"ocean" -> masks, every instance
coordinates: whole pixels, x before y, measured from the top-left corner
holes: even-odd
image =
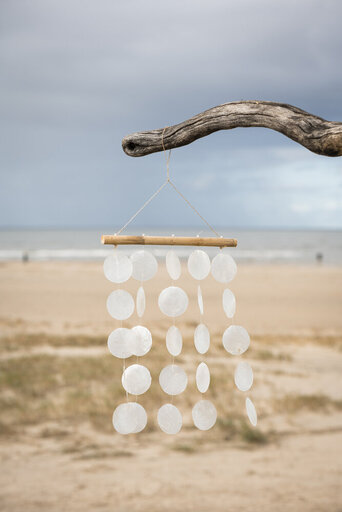
[[[314,263],[319,261],[325,264],[342,264],[342,231],[324,230],[320,231],[308,230],[253,230],[228,228],[219,230],[221,235],[238,239],[238,247],[228,249],[238,262],[271,263]],[[89,260],[101,260],[107,256],[112,247],[101,245],[100,239],[102,234],[112,234],[114,230],[106,228],[98,229],[80,229],[18,230],[0,230],[0,261],[23,260],[41,261],[56,260]],[[195,228],[140,228],[126,230],[124,234],[129,234],[190,235],[211,236],[208,232],[199,231]],[[159,258],[165,257],[168,247],[151,247],[152,252]],[[186,247],[177,247],[178,254],[183,258],[187,257],[192,248]],[[120,250],[130,253],[133,247],[121,246]],[[208,254],[214,254],[218,250],[214,248],[208,248]]]

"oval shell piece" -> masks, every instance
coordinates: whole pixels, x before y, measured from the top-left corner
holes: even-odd
[[[147,423],[147,415],[144,407],[139,404],[135,402],[127,402],[119,405],[114,411],[112,420],[114,428],[118,433],[126,435],[128,434],[141,432],[145,427]]]
[[[150,388],[151,382],[151,375],[148,369],[141,365],[137,364],[133,364],[125,369],[122,376],[122,384],[124,389],[129,393],[135,395],[140,395],[146,392]]]
[[[201,400],[195,404],[192,410],[192,416],[195,426],[200,430],[208,430],[213,427],[216,421],[217,417],[217,412],[215,407],[211,401],[205,400]]]
[[[159,378],[159,382],[161,387],[164,392],[170,395],[177,395],[181,393],[186,389],[188,380],[187,376],[184,370],[180,367],[176,365],[172,364],[164,367],[160,373]]]
[[[249,335],[247,331],[244,327],[235,325],[230,325],[224,332],[222,340],[225,350],[229,353],[233,355],[240,355],[247,351],[249,347],[250,343],[250,339]]]
[[[205,279],[208,275],[210,271],[210,260],[208,254],[202,250],[193,250],[188,259],[188,270],[190,274],[193,278],[197,280],[201,280]]]
[[[198,366],[196,372],[196,384],[198,389],[200,393],[204,393],[208,390],[210,383],[210,372],[208,367],[205,362],[201,362]]]
[[[205,354],[209,349],[210,345],[210,334],[208,329],[206,325],[202,324],[199,324],[196,328],[194,334],[194,342],[196,350],[201,354]]]
[[[125,290],[119,289],[114,291],[108,296],[107,301],[107,309],[110,315],[114,318],[118,320],[124,320],[129,318],[133,314],[135,305],[134,306],[134,301],[130,293]]]
[[[164,289],[160,294],[158,300],[158,304],[161,311],[166,315],[170,317],[177,317],[183,314],[186,310],[188,306],[188,297],[185,291],[178,287],[172,286]]]
[[[212,261],[211,268],[211,272],[215,280],[222,283],[227,283],[231,281],[235,276],[237,271],[237,267],[235,262],[231,255],[226,253],[222,253],[222,251],[214,257]]]
[[[255,427],[257,424],[257,413],[254,405],[250,398],[246,398],[246,409],[247,415],[251,424]]]
[[[171,326],[168,330],[166,336],[166,346],[168,351],[172,356],[176,357],[181,353],[182,349],[182,336],[181,332],[178,327],[174,326]]]
[[[160,427],[162,431],[168,434],[177,434],[180,430],[182,426],[182,416],[178,408],[171,404],[165,404],[159,409],[157,419]]]
[[[144,288],[141,285],[138,289],[136,299],[136,309],[138,317],[141,318],[143,315],[145,311],[146,301]]]
[[[134,334],[131,329],[123,328],[117,328],[109,335],[108,340],[108,348],[111,354],[116,357],[123,359],[129,358],[132,354],[131,346],[134,339]]]
[[[103,265],[105,277],[110,281],[116,283],[122,283],[126,281],[131,277],[133,268],[132,263],[129,258],[125,255],[117,251],[116,251],[105,258],[104,265]]]
[[[155,275],[158,268],[158,264],[156,259],[152,253],[148,251],[144,250],[138,250],[131,255],[131,261],[133,266],[132,277],[139,281],[146,281],[152,279]]]
[[[203,299],[202,293],[200,285],[198,285],[197,295],[199,310],[200,310],[200,314],[203,315],[204,312]]]
[[[174,250],[170,250],[166,255],[166,268],[169,275],[172,280],[178,280],[181,274],[181,265],[180,260],[178,256]]]
[[[237,387],[240,391],[248,391],[251,387],[253,383],[253,371],[251,367],[248,362],[240,362],[237,366],[234,375],[234,380]]]
[[[223,308],[225,313],[228,318],[233,318],[235,314],[236,308],[236,301],[235,297],[233,293],[230,289],[226,288],[223,293],[222,300]]]
[[[146,355],[150,350],[152,346],[152,336],[150,331],[146,327],[138,325],[132,328],[131,331],[133,335],[131,342],[131,351],[133,355],[140,357]]]

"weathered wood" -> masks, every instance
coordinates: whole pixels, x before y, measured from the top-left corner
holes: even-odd
[[[123,138],[122,143],[123,149],[127,155],[137,157],[146,155],[163,150],[162,139],[166,150],[187,145],[200,138],[220,130],[227,130],[239,127],[262,127],[272,129],[281,133],[307,148],[309,150],[320,155],[333,157],[342,156],[342,123],[327,121],[291,105],[265,101],[241,101],[224,104],[207,110],[179,124],[162,129],[134,133]]]
[[[237,247],[237,240],[228,238],[218,237],[190,237],[168,236],[148,236],[144,235],[140,236],[122,235],[102,235],[101,240],[102,244],[109,245],[157,245],[190,246],[196,246],[227,247]]]

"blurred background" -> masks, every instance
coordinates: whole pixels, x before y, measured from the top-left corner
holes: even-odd
[[[0,2],[0,347],[0,404],[1,510],[21,511],[52,510],[210,510],[262,510],[339,510],[342,506],[340,484],[342,473],[342,377],[342,159],[318,156],[274,131],[252,128],[218,132],[172,152],[170,164],[171,177],[183,193],[221,234],[238,238],[238,247],[230,251],[238,263],[238,274],[231,286],[238,303],[235,323],[245,326],[253,339],[248,355],[256,378],[251,395],[260,416],[256,429],[246,419],[243,394],[234,389],[233,376],[236,360],[222,349],[222,334],[228,323],[220,307],[223,288],[210,277],[203,284],[205,316],[213,340],[207,360],[213,375],[208,395],[218,409],[218,423],[208,434],[193,428],[190,409],[199,398],[193,380],[199,357],[193,348],[193,331],[199,320],[195,300],[196,288],[186,270],[187,249],[180,252],[183,264],[182,285],[190,295],[190,309],[179,322],[185,347],[178,361],[189,372],[189,389],[174,401],[183,412],[184,426],[178,437],[162,435],[156,423],[156,411],[166,399],[157,382],[160,369],[169,362],[164,342],[169,322],[157,309],[157,295],[169,282],[164,266],[165,250],[154,249],[159,262],[158,276],[145,285],[148,299],[144,324],[152,330],[154,345],[144,362],[153,374],[152,389],[141,399],[149,414],[148,426],[142,435],[122,437],[114,432],[110,418],[116,405],[125,399],[120,380],[122,365],[107,352],[107,336],[116,326],[104,307],[112,285],[103,277],[102,260],[112,249],[101,247],[99,236],[116,232],[165,180],[165,156],[159,153],[141,158],[129,158],[121,149],[121,138],[129,133],[172,125],[223,102],[254,99],[288,103],[331,121],[342,121],[341,4],[338,0],[268,1],[158,1],[17,0]],[[135,234],[208,234],[208,230],[171,188],[165,188],[126,231]],[[126,288],[135,294],[139,283],[129,282]],[[134,326],[140,320],[134,315],[126,324]]]

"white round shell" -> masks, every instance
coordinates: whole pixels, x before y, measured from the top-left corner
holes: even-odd
[[[141,318],[143,315],[145,311],[146,301],[144,288],[141,285],[138,289],[136,299],[136,309],[138,317]]]
[[[231,325],[225,330],[222,338],[223,346],[227,352],[233,355],[240,355],[247,351],[249,347],[250,343],[250,339],[249,335],[247,331],[244,327],[235,325]]]
[[[192,410],[192,416],[195,426],[200,430],[208,430],[213,427],[216,421],[217,417],[217,412],[215,407],[211,401],[205,400],[201,400],[195,404]]]
[[[160,373],[159,378],[159,382],[161,387],[164,392],[170,395],[177,395],[183,392],[186,388],[188,380],[187,376],[184,370],[180,367],[176,365],[172,364],[164,367]]]
[[[248,391],[251,387],[253,383],[253,371],[251,367],[248,362],[240,362],[237,366],[234,375],[234,380],[236,385],[239,390],[244,391]]]
[[[198,366],[196,372],[196,384],[198,389],[200,393],[204,393],[208,390],[210,383],[210,372],[208,367],[205,362],[201,362]]]
[[[119,405],[115,410],[113,414],[113,425],[116,431],[121,434],[128,434],[141,432],[145,427],[147,423],[147,415],[145,409],[139,404],[135,402],[127,402]]]
[[[221,252],[214,257],[211,264],[211,272],[215,280],[222,283],[227,283],[231,281],[235,276],[237,271],[237,267],[235,262],[231,255]]]
[[[131,346],[134,339],[134,334],[131,329],[123,328],[118,328],[111,332],[108,338],[108,348],[111,354],[119,358],[124,359],[129,358],[132,354]]]
[[[133,268],[132,264],[129,258],[125,255],[117,251],[107,256],[104,262],[103,268],[105,277],[112,282],[117,283],[122,283],[126,281],[131,277]]]
[[[124,389],[129,393],[135,395],[140,395],[146,392],[150,388],[151,382],[151,375],[148,369],[141,365],[137,364],[133,364],[125,369],[122,376],[122,384]]]
[[[226,288],[223,293],[222,300],[223,308],[225,313],[228,318],[232,318],[235,314],[236,308],[236,301],[235,297],[233,293],[230,289]]]
[[[162,431],[168,434],[177,434],[180,430],[182,426],[182,416],[178,408],[171,404],[165,404],[159,409],[157,419],[160,427]]]
[[[201,354],[205,354],[209,349],[210,345],[210,334],[208,329],[206,325],[202,324],[199,324],[196,328],[194,334],[194,342],[196,350]]]
[[[188,297],[185,291],[178,287],[172,286],[164,289],[160,294],[158,300],[158,304],[161,311],[166,315],[170,317],[177,317],[183,314],[186,310],[188,306]]]
[[[114,291],[108,296],[107,301],[107,309],[110,315],[114,318],[118,320],[124,320],[129,318],[133,314],[134,310],[134,301],[130,293],[125,290],[119,289]]]
[[[176,357],[181,353],[182,349],[182,336],[181,332],[178,327],[174,326],[171,326],[168,330],[166,336],[166,346],[168,351],[172,356]]]
[[[202,293],[200,285],[198,285],[197,294],[198,304],[201,316],[202,315],[204,314],[204,310],[203,299]]]
[[[247,415],[251,424],[255,427],[257,424],[257,413],[254,405],[251,399],[250,398],[246,398],[246,409]]]
[[[133,265],[133,269],[132,274],[133,278],[139,281],[146,281],[153,278],[157,272],[158,266],[157,260],[151,252],[144,250],[138,250],[132,254],[130,258]]]
[[[148,353],[152,346],[152,336],[150,331],[146,327],[138,325],[132,328],[131,330],[134,335],[131,342],[131,350],[132,354],[139,357],[143,356]]]
[[[174,250],[170,250],[166,255],[166,268],[169,275],[172,280],[178,280],[181,274],[181,265],[180,260],[178,256]]]
[[[201,280],[205,279],[208,275],[210,271],[210,261],[209,257],[205,251],[197,249],[193,251],[190,255],[188,259],[188,270],[190,274],[193,278],[197,280]]]

